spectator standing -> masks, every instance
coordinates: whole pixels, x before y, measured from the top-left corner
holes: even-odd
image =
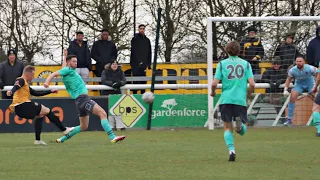
[[[117,58],[117,49],[115,44],[112,40],[111,42],[111,37],[109,36],[109,32],[105,29],[104,28],[101,32],[101,36],[98,41],[96,41],[93,45],[91,53],[92,58],[96,61],[96,69],[95,73],[97,77],[101,77],[101,74],[104,69],[105,65],[113,62],[111,61]]]
[[[281,65],[283,69],[288,69],[289,66],[295,64],[295,60],[300,54],[296,46],[293,44],[294,36],[293,34],[289,34],[285,37],[285,41],[283,42],[278,46],[274,55],[276,57],[280,57],[281,61]]]
[[[251,64],[254,74],[256,74],[260,73],[259,62],[260,61],[261,61],[264,55],[264,49],[262,45],[261,40],[259,37],[256,37],[257,29],[254,27],[252,26],[248,28],[248,36],[243,39],[240,43],[240,48],[241,46],[240,52],[240,56],[241,58],[246,60]]]
[[[77,66],[76,70],[81,77],[84,78],[88,78],[89,76],[89,72],[91,69],[92,64],[91,61],[91,56],[90,51],[88,46],[87,41],[84,41],[84,33],[81,31],[77,31],[76,34],[76,38],[75,40],[70,42],[68,49],[68,54],[71,55],[76,55],[77,59]]]
[[[262,83],[269,83],[271,87],[266,89],[266,93],[278,93],[284,91],[278,87],[280,86],[280,85],[285,83],[287,76],[287,69],[285,69],[282,67],[280,58],[276,58],[272,63],[272,68],[269,68],[263,73],[262,78]]]
[[[320,27],[319,25],[316,29],[316,37],[309,42],[307,49],[307,58],[308,64],[309,64],[313,66],[317,67],[319,66],[320,56]]]
[[[113,90],[108,90],[102,91],[102,95],[118,94],[122,94],[121,93],[120,87],[124,86],[126,84],[126,80],[124,72],[121,69],[117,61],[115,59],[113,62],[105,66],[105,70],[102,71],[101,76],[101,80],[102,84],[114,88]],[[109,123],[112,129],[115,130],[118,128],[122,130],[125,130],[125,126],[122,120],[122,116],[117,116],[109,116]]]
[[[24,64],[20,61],[17,58],[17,53],[14,49],[10,49],[7,53],[8,57],[8,60],[1,63],[0,66],[0,89],[3,89],[4,86],[13,86],[15,83],[17,78],[21,76],[23,72],[24,66]],[[12,99],[12,96],[7,96],[6,91],[2,91],[2,99]]]
[[[131,50],[130,63],[133,76],[146,76],[146,68],[151,69],[151,44],[149,38],[146,37],[145,32],[145,25],[142,24],[138,26],[138,29],[139,33],[138,33],[132,38],[131,43]],[[144,84],[147,82],[143,81],[137,81],[133,83],[136,84]],[[145,90],[141,90],[141,94],[142,94],[146,91]],[[138,90],[134,90],[133,93],[136,94]]]

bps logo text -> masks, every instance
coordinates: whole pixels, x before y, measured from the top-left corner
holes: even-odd
[[[122,116],[122,120],[124,124],[128,127],[133,127],[136,122],[144,115],[146,111],[144,107],[140,104],[138,100],[136,100],[134,96],[130,95],[123,95],[115,104],[110,110],[110,113],[113,115],[118,116]]]

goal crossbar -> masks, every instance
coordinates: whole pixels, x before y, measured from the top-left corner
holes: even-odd
[[[267,16],[263,17],[209,17],[207,18],[208,22],[228,22],[247,21],[320,21],[320,16]]]

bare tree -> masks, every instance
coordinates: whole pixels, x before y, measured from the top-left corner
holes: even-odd
[[[160,46],[159,53],[164,55],[165,62],[170,62],[172,58],[173,54],[175,54],[185,49],[185,44],[192,44],[192,42],[188,41],[190,33],[189,29],[189,25],[195,16],[194,12],[198,7],[196,1],[188,0],[144,0],[147,7],[147,11],[151,14],[154,19],[153,30],[155,30],[155,26],[157,18],[157,8],[160,7],[165,11],[162,13],[161,20],[161,29],[160,31],[163,41]]]
[[[48,32],[49,27],[45,19],[41,10],[33,1],[29,0],[14,0],[8,1],[3,2],[7,6],[2,6],[3,11],[7,12],[6,16],[2,17],[0,22],[2,27],[8,29],[8,35],[6,40],[9,48],[14,48],[22,52],[23,57],[22,58],[29,63],[32,62],[35,55],[36,54],[43,51],[43,47],[46,45]]]
[[[24,54],[24,58],[27,62],[31,62],[33,59],[35,54],[42,51],[47,42],[47,38],[50,31],[47,22],[44,18],[42,10],[37,6],[30,0],[25,0],[18,3],[15,8],[16,9],[15,20],[16,33],[14,37],[16,42]]]
[[[4,0],[0,2],[0,12],[2,12],[0,16],[0,55],[0,62],[1,62],[7,59],[6,51],[4,50],[9,49],[9,45],[8,40],[10,36],[10,29],[9,31],[10,24],[9,26],[11,10],[8,8],[7,8],[11,3],[11,2],[7,0]]]
[[[50,39],[48,42],[48,47],[44,47],[44,48],[49,50],[50,48],[55,47],[60,48],[61,50],[60,54],[62,63],[62,59],[63,49],[67,47],[72,38],[74,33],[77,29],[78,25],[77,21],[72,17],[73,16],[68,14],[66,10],[67,6],[66,4],[66,0],[45,0],[41,1],[37,0],[34,0],[34,4],[35,3],[39,6],[40,6],[44,14],[48,20],[48,24],[51,28],[50,35],[49,33],[48,39]],[[57,63],[61,63],[53,56],[53,52],[46,51],[48,52],[46,53],[42,53],[43,56],[49,55],[49,58]]]
[[[67,13],[75,19],[82,27],[91,29],[92,38],[96,38],[96,32],[99,32],[103,29],[107,29],[112,39],[117,45],[118,51],[129,49],[130,39],[128,35],[130,33],[132,21],[132,17],[130,15],[131,10],[128,5],[128,1],[122,0],[80,0],[76,1],[72,0],[66,0],[66,7]]]

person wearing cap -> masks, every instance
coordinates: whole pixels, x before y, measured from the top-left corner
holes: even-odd
[[[89,72],[91,69],[92,64],[91,61],[91,56],[90,51],[88,46],[87,41],[84,41],[84,33],[81,31],[77,31],[76,34],[76,38],[75,40],[70,42],[68,49],[68,55],[76,55],[78,62],[76,71],[79,73],[82,78],[88,78],[89,76]]]
[[[285,37],[285,41],[280,44],[277,48],[274,55],[275,57],[279,56],[281,60],[280,64],[281,63],[282,68],[287,69],[288,69],[289,66],[295,63],[295,61],[296,57],[300,55],[300,54],[297,48],[293,43],[294,38],[294,34],[287,34]]]
[[[284,69],[281,64],[281,59],[278,57],[276,57],[274,61],[272,63],[272,68],[269,68],[263,73],[262,78],[262,83],[269,83],[271,87],[266,89],[266,93],[277,93],[282,92],[282,89],[279,88],[280,85],[285,83],[287,76],[287,69]]]
[[[120,87],[124,86],[126,84],[126,80],[124,72],[121,69],[117,61],[113,59],[112,63],[107,64],[101,74],[101,84],[106,85],[115,89],[111,90],[106,90],[102,91],[101,95],[117,94],[121,94],[121,92]]]
[[[264,55],[264,49],[262,45],[261,40],[259,37],[256,37],[257,29],[253,26],[252,26],[247,29],[248,31],[248,36],[241,40],[240,45],[241,49],[240,50],[240,56],[241,58],[246,60],[251,64],[254,74],[256,74],[260,73],[259,65],[259,61],[261,61]]]
[[[126,80],[125,75],[121,68],[116,60],[113,60],[112,63],[105,65],[105,70],[102,71],[101,78],[101,84],[106,85],[113,88],[113,90],[105,90],[101,91],[101,95],[120,94],[121,94],[121,92],[120,88],[126,84]],[[114,131],[118,129],[125,130],[125,126],[122,120],[122,116],[120,115],[110,115],[109,118],[109,122],[110,126]]]
[[[151,69],[151,44],[149,38],[146,37],[145,32],[145,25],[142,24],[138,26],[138,29],[139,33],[135,34],[131,41],[131,49],[130,62],[132,74],[134,76],[146,76],[146,68]],[[138,84],[146,84],[146,82],[144,81],[136,81],[133,83]],[[145,90],[141,90],[141,94],[142,94],[146,91]],[[136,94],[138,90],[134,90],[133,93]]]
[[[4,86],[13,86],[15,83],[17,78],[21,76],[23,72],[24,66],[24,65],[21,61],[17,60],[17,52],[13,49],[7,50],[8,60],[1,63],[0,66],[0,89],[3,89]],[[12,96],[7,96],[7,92],[6,91],[2,91],[2,99],[12,99]]]
[[[92,57],[96,62],[96,68],[95,73],[97,77],[101,77],[101,74],[104,69],[104,66],[109,63],[112,63],[112,59],[113,60],[117,58],[117,48],[114,42],[112,41],[110,36],[108,30],[104,29],[101,32],[101,34],[100,39],[93,44],[91,53]]]
[[[307,55],[307,59],[306,59],[308,63],[309,64],[316,67],[319,67],[320,55],[320,27],[319,25],[316,29],[316,37],[311,40],[307,47],[307,51],[306,53]]]

